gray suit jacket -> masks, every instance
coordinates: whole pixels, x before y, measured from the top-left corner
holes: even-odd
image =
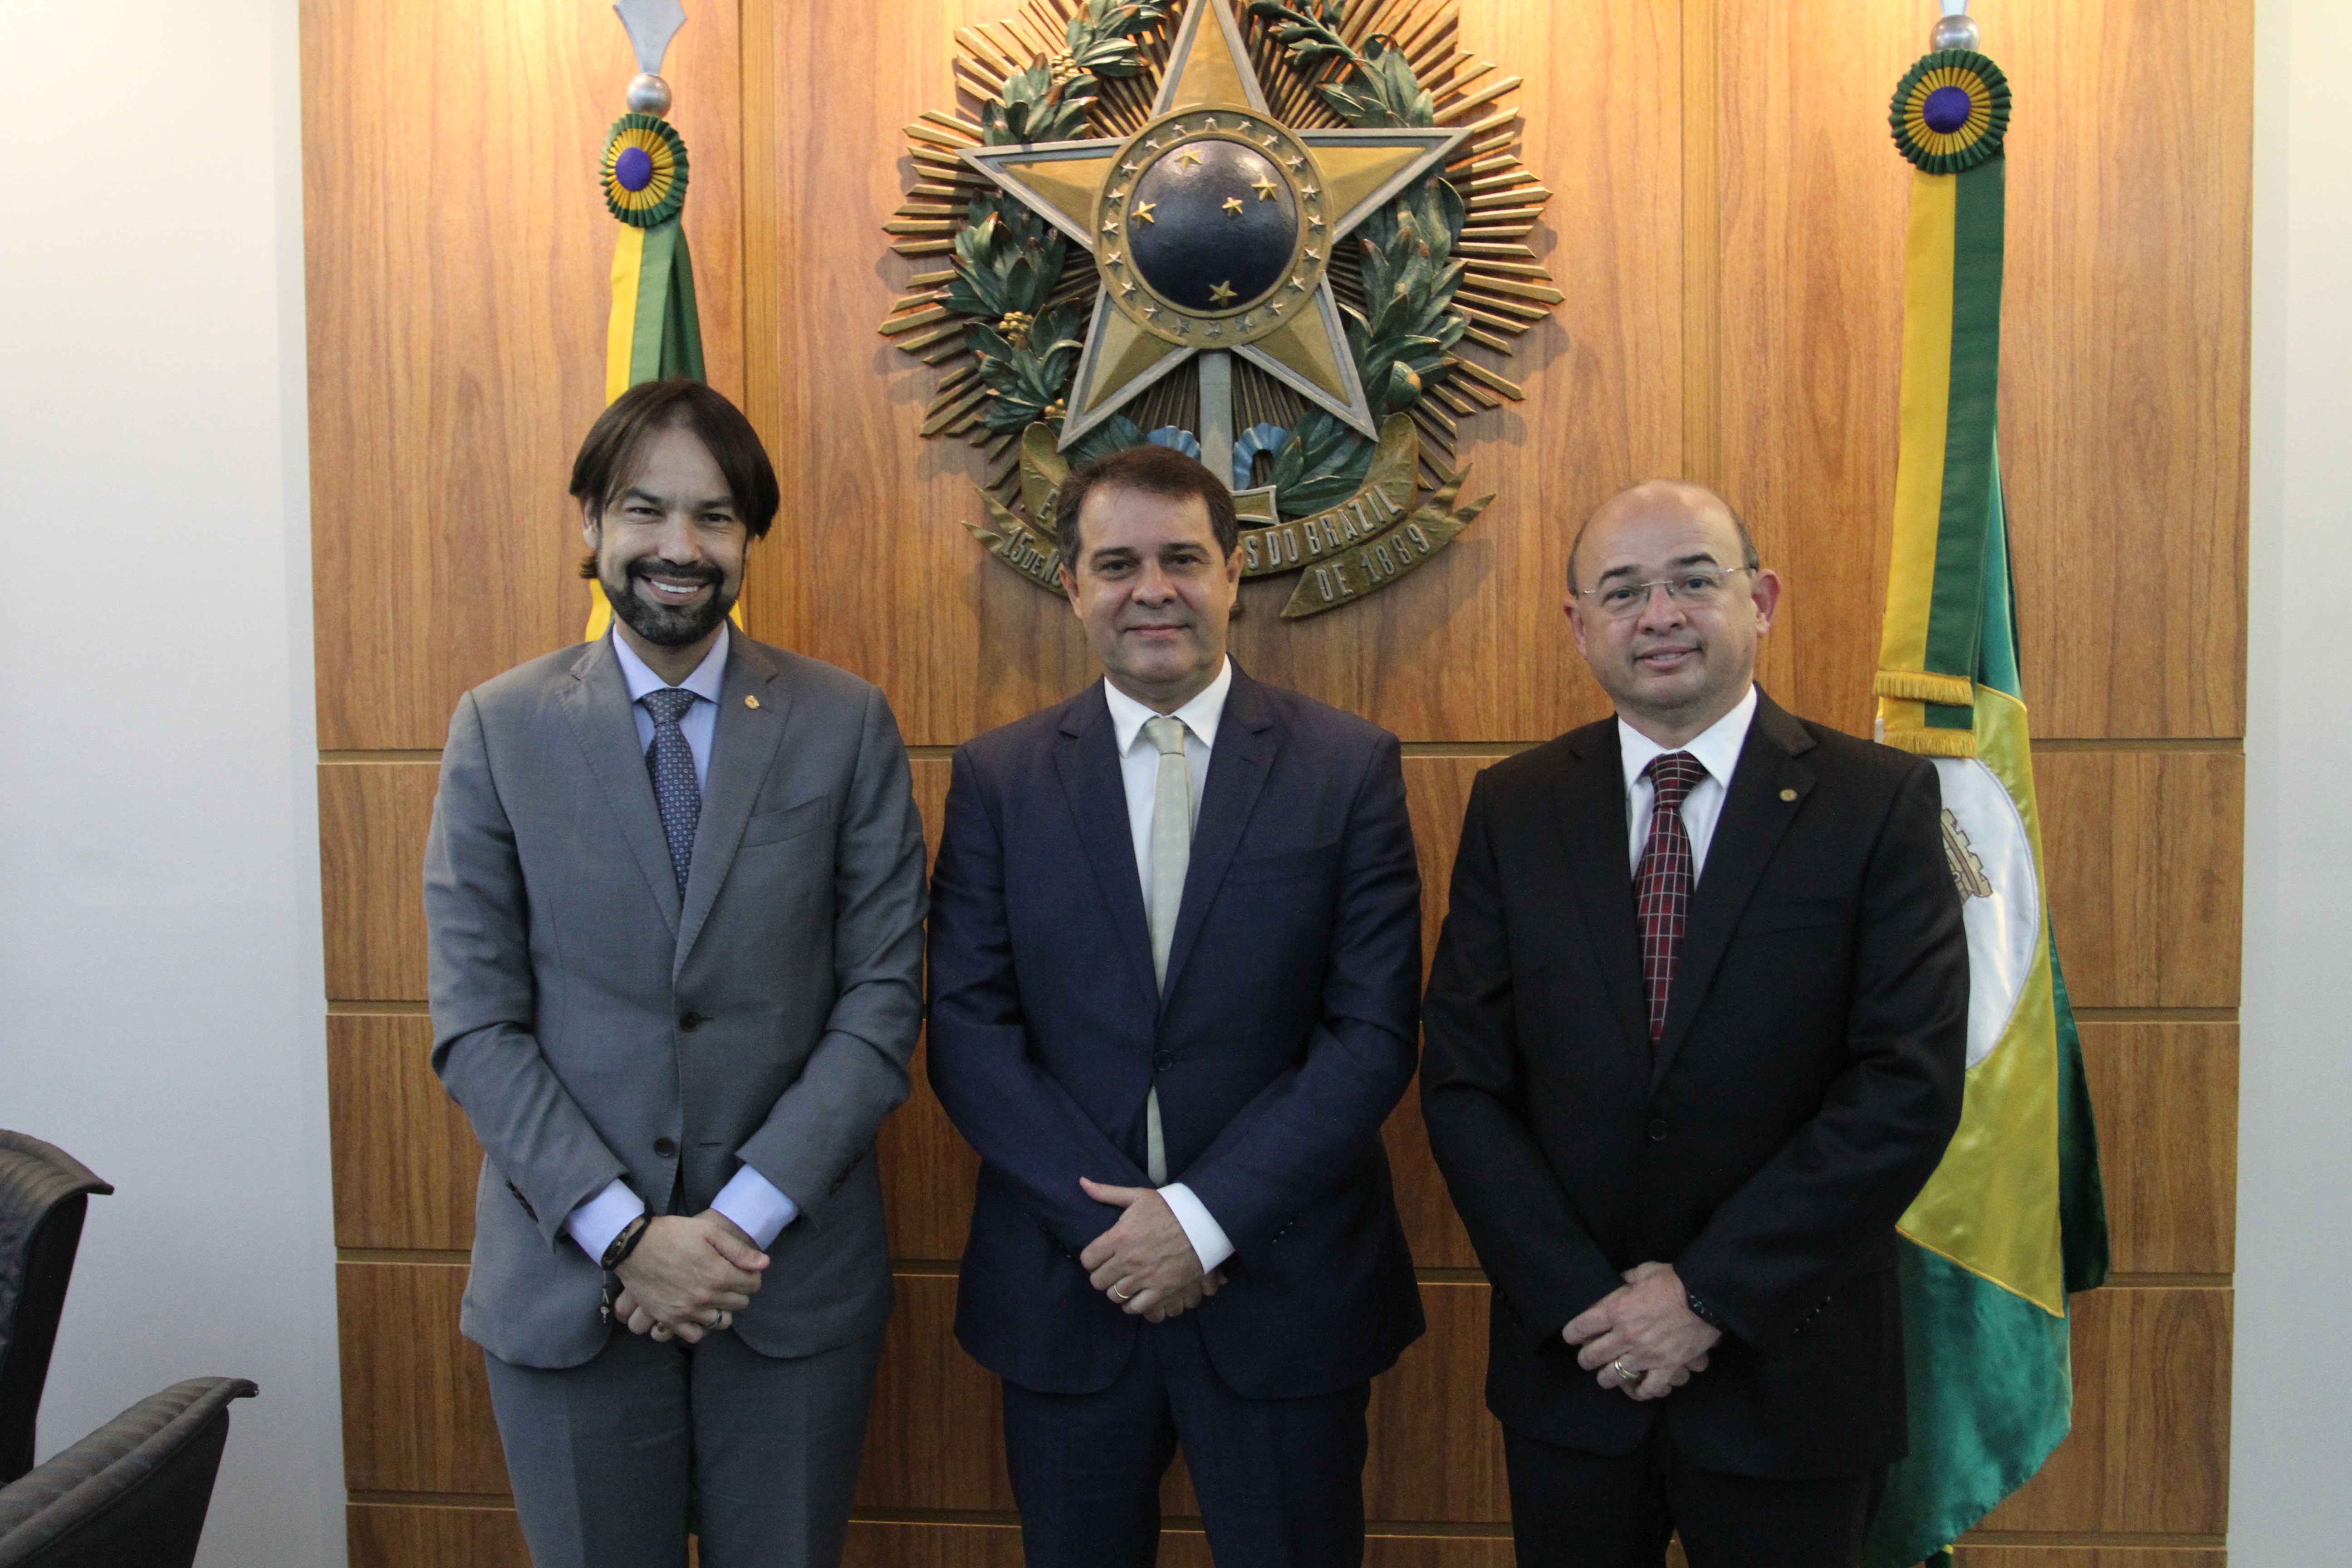
[[[905,1099],[919,1020],[925,854],[904,745],[879,690],[834,667],[732,636],[688,888],[679,897],[622,673],[608,638],[534,659],[466,694],[452,719],[424,867],[436,1068],[486,1149],[462,1331],[505,1362],[544,1368],[581,1364],[601,1349],[600,1271],[561,1227],[574,1208],[622,1175],[656,1212],[699,1213],[744,1163],[800,1205],[801,1215],[773,1243],[763,1287],[735,1325],[744,1342],[767,1355],[804,1356],[877,1330],[892,1307],[881,1194],[871,1151],[879,1120]]]

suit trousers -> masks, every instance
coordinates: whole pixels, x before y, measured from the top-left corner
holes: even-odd
[[[1856,1568],[1885,1484],[1885,1468],[1821,1479],[1771,1479],[1703,1470],[1682,1458],[1663,1418],[1631,1454],[1612,1457],[1551,1445],[1506,1427],[1506,1455],[1518,1568],[1662,1568],[1669,1539],[1678,1532],[1690,1568]]]
[[[688,1531],[697,1531],[703,1568],[837,1568],[859,1466],[882,1333],[801,1358],[771,1358],[751,1350],[731,1331],[709,1334],[697,1345],[658,1342],[615,1328],[603,1351],[581,1366],[551,1370],[518,1366],[485,1353],[489,1386],[520,1522],[535,1568],[686,1568]]]
[[[1369,1382],[1307,1399],[1251,1399],[1235,1393],[1217,1375],[1202,1343],[1195,1312],[1144,1326],[1124,1370],[1109,1388],[1085,1394],[1044,1394],[1006,1382],[1003,1391],[1008,1468],[1021,1516],[1026,1568],[1151,1568],[1159,1557],[1160,1481],[1181,1443],[1201,1506],[1215,1568],[1360,1568],[1364,1547],[1362,1489]]]

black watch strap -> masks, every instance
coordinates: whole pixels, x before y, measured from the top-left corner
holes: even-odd
[[[1706,1323],[1720,1331],[1728,1332],[1727,1326],[1720,1316],[1695,1292],[1685,1289],[1686,1304],[1691,1312]]]
[[[642,1214],[623,1227],[609,1245],[600,1259],[600,1266],[607,1272],[614,1270],[635,1251],[649,1225],[649,1217]]]

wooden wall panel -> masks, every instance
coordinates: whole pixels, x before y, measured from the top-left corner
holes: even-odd
[[[2080,1031],[2096,1117],[2115,1268],[2124,1274],[2228,1274],[2233,1269],[2237,1128],[2238,1030],[2233,1023],[2088,1023]]]
[[[2079,1007],[2234,1007],[2239,1001],[2244,758],[2228,752],[2044,751],[2034,757],[2053,926],[2073,1003]]]
[[[426,1016],[337,1016],[328,1019],[329,1085],[337,1245],[345,1248],[459,1249],[470,1247],[473,1230],[473,1194],[482,1153],[463,1111],[448,1098],[430,1066],[431,1024]]]
[[[425,937],[421,888],[422,856],[437,782],[437,763],[329,763],[320,767],[320,822],[327,994],[341,1001],[423,1000],[426,993]]]
[[[350,1568],[420,1568],[448,1563],[453,1568],[529,1568],[531,1563],[513,1509],[436,1506],[416,1504],[354,1503],[346,1510]]]
[[[2116,0],[2087,6],[1987,0],[1973,12],[2018,96],[2011,132],[2001,429],[2026,668],[2038,733],[2071,736],[2235,736],[2243,732],[2245,622],[2252,5],[2235,0]]]
[[[1713,83],[1718,100],[1720,343],[1694,345],[1692,375],[1713,375],[1720,415],[1719,472],[1707,476],[1747,517],[1766,561],[1784,572],[1789,591],[1759,665],[1761,680],[1787,707],[1851,733],[1868,734],[1895,470],[1906,171],[1887,142],[1885,103],[1903,68],[1921,51],[1929,14],[1925,7],[1801,0],[1769,6],[1717,5]]]
[[[912,742],[949,743],[1067,695],[1093,674],[1067,607],[985,559],[958,522],[980,519],[977,452],[915,433],[937,374],[912,363],[872,331],[914,266],[885,255],[881,227],[901,198],[907,169],[888,155],[908,120],[953,102],[946,50],[954,26],[1008,13],[1011,0],[936,0],[881,8],[755,1],[745,8],[747,32],[766,17],[774,127],[752,131],[750,189],[774,205],[779,258],[750,277],[782,292],[749,314],[776,323],[773,340],[750,345],[750,364],[773,366],[773,391],[753,375],[751,409],[777,453],[792,522],[765,564],[752,627],[867,676],[887,689]],[[1680,454],[1679,59],[1675,6],[1654,0],[1556,6],[1467,0],[1461,42],[1524,73],[1529,163],[1554,192],[1555,224],[1537,236],[1570,300],[1528,338],[1510,374],[1537,390],[1528,402],[1471,422],[1481,439],[1470,483],[1503,497],[1440,561],[1346,613],[1286,626],[1276,614],[1289,585],[1253,585],[1234,646],[1254,671],[1368,714],[1412,740],[1538,739],[1601,710],[1557,610],[1570,527],[1597,501],[1626,482],[1675,467]]]
[[[564,495],[572,451],[602,405],[613,231],[595,183],[596,160],[635,66],[625,35],[607,7],[535,0],[483,9],[375,0],[305,0],[301,11],[304,190],[320,744],[329,750],[437,747],[462,690],[577,637],[587,608],[576,513]],[[674,118],[691,152],[690,227],[704,338],[715,384],[740,389],[740,280],[736,23],[731,6],[700,6],[676,42],[667,69],[679,92]]]
[[[1955,1553],[1955,1568],[2225,1568],[2226,1553],[2222,1548],[2182,1548],[2052,1546],[1979,1546],[1963,1543]]]
[[[1011,1510],[1014,1506],[1002,1456],[1002,1403],[999,1381],[966,1356],[951,1332],[957,1281],[951,1273],[897,1275],[898,1306],[890,1324],[873,1405],[856,1502],[860,1511],[919,1509]]]
[[[2075,1393],[2074,1431],[2035,1479],[1985,1521],[1986,1530],[2218,1534],[2226,1529],[2231,1292],[2207,1289],[2112,1289],[2073,1298]]]
[[[467,1270],[457,1263],[343,1262],[337,1268],[347,1483],[355,1491],[503,1494],[509,1490],[479,1350],[459,1335],[457,1322]]]

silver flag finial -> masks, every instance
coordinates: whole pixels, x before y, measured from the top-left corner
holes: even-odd
[[[631,39],[641,71],[650,76],[659,75],[668,44],[688,18],[678,0],[615,0],[613,8],[622,21]]]

